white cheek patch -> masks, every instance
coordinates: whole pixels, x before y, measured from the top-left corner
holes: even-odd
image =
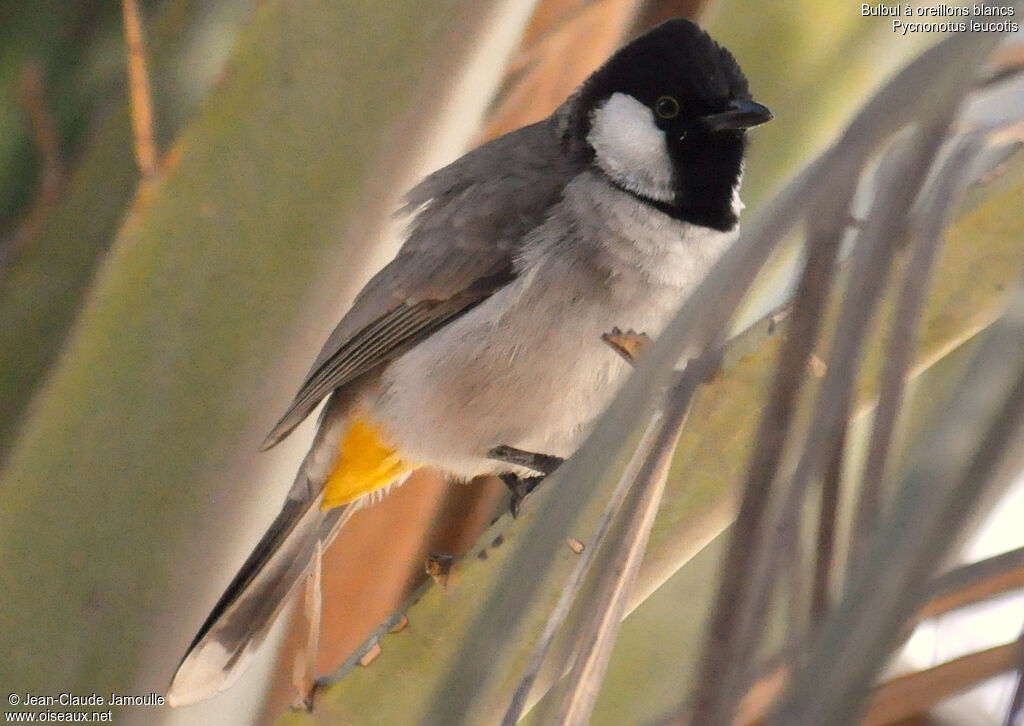
[[[672,166],[664,134],[655,124],[651,110],[631,96],[623,93],[616,93],[594,111],[591,129],[586,139],[594,149],[597,163],[605,173],[624,188],[651,199],[668,202],[674,198]]]

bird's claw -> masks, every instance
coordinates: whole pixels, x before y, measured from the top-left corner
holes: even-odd
[[[651,339],[646,333],[630,330],[623,332],[619,327],[614,327],[610,332],[602,334],[601,339],[619,355],[631,365],[635,365],[638,358],[651,343]]]
[[[514,473],[505,473],[499,477],[508,488],[511,495],[509,508],[513,518],[517,518],[524,500],[546,477],[545,475],[524,478]]]

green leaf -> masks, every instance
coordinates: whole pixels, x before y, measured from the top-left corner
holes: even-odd
[[[406,0],[341,4],[306,0],[267,0],[243,30],[222,80],[172,146],[169,166],[148,195],[137,200],[102,267],[53,375],[35,402],[0,477],[0,588],[5,594],[0,626],[0,680],[19,693],[129,693],[155,643],[169,643],[161,664],[142,671],[149,689],[162,690],[194,624],[181,617],[206,569],[216,563],[216,536],[197,541],[197,532],[220,507],[239,519],[238,495],[255,500],[252,480],[234,481],[242,445],[249,455],[288,392],[280,382],[297,331],[328,326],[316,306],[352,287],[369,241],[342,238],[338,230],[363,214],[360,204],[379,190],[373,175],[399,120],[422,121],[436,93],[429,59],[452,48],[451,29],[476,16],[455,0],[426,4]],[[82,182],[102,191],[103,177]],[[325,267],[342,272],[320,278]]]
[[[64,127],[83,114],[78,106],[96,100],[82,89],[92,89],[93,95],[111,85],[102,124],[77,147],[62,148],[66,162],[73,162],[57,205],[48,212],[39,231],[9,269],[0,270],[0,330],[4,331],[0,354],[0,465],[15,439],[32,396],[58,356],[101,261],[129,209],[139,176],[134,155],[123,79],[125,75],[122,20],[115,12],[93,34],[83,33],[89,39],[87,63],[81,58],[55,78],[51,95],[59,102],[56,111]],[[252,10],[254,0],[171,0],[152,24],[150,50],[159,140],[164,143],[183,125],[220,72],[238,27]],[[62,16],[44,15],[40,22],[59,38]],[[5,114],[20,111],[14,103],[1,105],[0,128]],[[0,132],[0,163],[7,138]],[[210,36],[210,28],[218,29],[221,35]]]

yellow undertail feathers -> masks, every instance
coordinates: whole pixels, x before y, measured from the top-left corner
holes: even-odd
[[[355,420],[341,443],[338,461],[325,486],[322,509],[328,509],[348,503],[388,486],[408,473],[416,467],[400,459],[396,450],[385,444],[378,429],[363,420]]]

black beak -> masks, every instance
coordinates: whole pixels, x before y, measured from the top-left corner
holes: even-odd
[[[714,132],[728,130],[740,130],[750,128],[770,121],[774,116],[767,107],[753,101],[745,100],[730,103],[728,111],[703,117],[699,120],[709,129]]]

